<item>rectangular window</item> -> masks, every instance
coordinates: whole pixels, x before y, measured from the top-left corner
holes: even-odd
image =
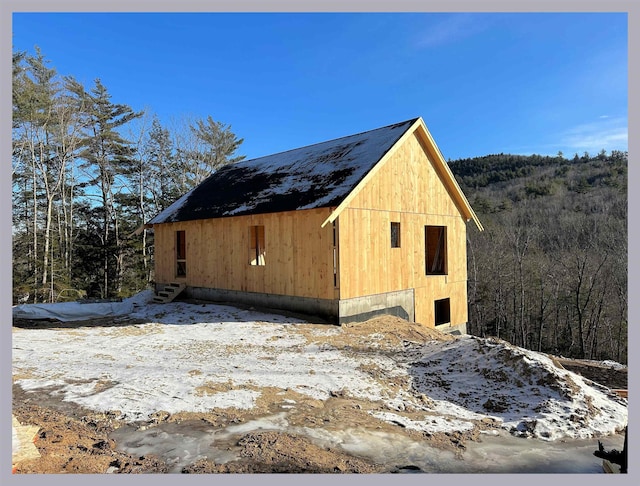
[[[249,264],[256,266],[265,266],[265,239],[264,226],[250,226],[249,242],[250,240],[249,249]]]
[[[450,323],[450,298],[443,299],[434,301],[435,321],[436,326],[444,324]]]
[[[426,275],[447,275],[447,256],[446,233],[446,227],[442,226],[425,226],[425,243],[426,265]]]
[[[176,231],[176,277],[186,277],[186,234],[184,230]]]
[[[400,222],[391,222],[390,224],[391,246],[393,248],[400,248],[401,243],[400,228]]]
[[[333,220],[333,276],[334,288],[339,288],[338,281],[338,233],[337,220]]]

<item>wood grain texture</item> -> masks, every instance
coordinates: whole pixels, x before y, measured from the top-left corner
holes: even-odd
[[[466,222],[417,136],[413,135],[405,140],[377,173],[358,193],[338,217],[340,232],[340,295],[343,299],[413,288],[416,296],[416,321],[432,326],[434,322],[434,300],[451,298],[451,325],[457,325],[467,322]],[[425,226],[447,226],[447,275],[426,275]],[[392,221],[400,222],[401,248],[392,248],[390,242],[390,225]]]
[[[329,208],[308,210],[160,224],[154,226],[155,240],[156,282],[182,281],[191,286],[331,299],[335,297],[333,281],[333,231],[331,226],[321,228],[321,224],[330,212]],[[249,256],[251,226],[264,226],[264,265],[251,265]],[[183,280],[175,277],[175,232],[185,230],[187,274]]]

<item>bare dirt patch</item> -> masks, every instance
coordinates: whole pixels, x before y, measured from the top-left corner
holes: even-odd
[[[580,375],[590,380],[612,389],[616,389],[627,390],[628,386],[628,368],[617,368],[596,362],[585,360],[562,358],[555,358],[556,361],[564,368]]]
[[[329,449],[324,449],[312,443],[304,437],[290,434],[271,432],[246,433],[238,442],[241,459],[230,463],[222,464],[216,464],[207,460],[201,460],[182,469],[182,473],[368,473],[385,472],[382,467],[358,458],[347,456],[343,453]]]
[[[108,437],[108,433],[121,425],[116,419],[106,414],[97,414],[77,408],[73,411],[62,411],[50,406],[37,405],[32,397],[26,398],[19,388],[14,386],[13,408],[12,413],[21,424],[29,424],[39,427],[39,431],[34,442],[41,457],[19,462],[14,469],[14,473],[105,473],[109,472],[130,473],[163,473],[168,471],[166,465],[156,457],[135,457],[117,450],[115,442]]]

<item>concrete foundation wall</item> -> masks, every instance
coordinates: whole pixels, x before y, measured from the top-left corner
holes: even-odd
[[[218,302],[234,302],[259,307],[285,310],[309,315],[318,316],[325,320],[336,323],[338,314],[338,306],[337,301],[324,299],[280,295],[251,292],[244,292],[222,289],[217,289],[198,287],[187,287],[183,294],[189,298]]]
[[[412,288],[407,290],[397,291],[347,299],[339,300],[339,318],[338,323],[342,324],[350,322],[361,322],[379,315],[392,315],[397,316],[412,322],[415,321],[414,292]]]
[[[436,330],[446,334],[463,335],[467,334],[467,323],[463,323],[458,325],[451,325],[447,324],[439,326],[436,326]]]
[[[317,316],[330,323],[341,324],[353,322],[362,322],[380,315],[393,315],[415,323],[414,304],[414,293],[412,289],[341,300],[334,300],[288,296],[198,287],[187,287],[182,295],[188,298],[217,302],[239,303],[245,305],[282,310],[313,316]],[[448,324],[435,327],[439,331],[458,335],[467,333],[467,324],[452,326]],[[163,284],[157,284],[156,289],[162,288]]]

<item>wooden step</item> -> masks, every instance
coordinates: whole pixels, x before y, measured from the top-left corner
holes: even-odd
[[[157,291],[151,302],[158,303],[167,303],[171,302],[186,288],[186,284],[182,283],[171,283],[164,286],[162,290]]]

